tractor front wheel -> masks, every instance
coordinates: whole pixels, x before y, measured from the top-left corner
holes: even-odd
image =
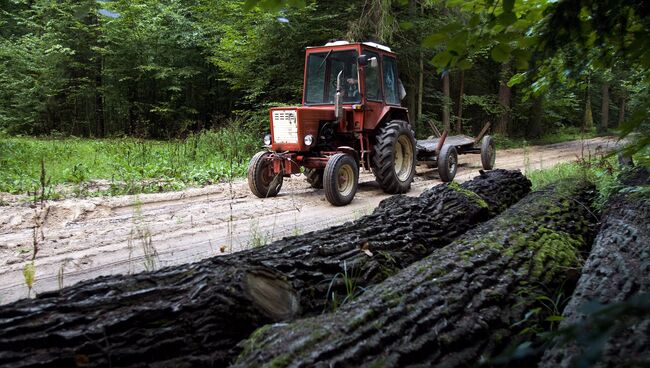
[[[261,151],[254,155],[249,164],[247,177],[250,190],[255,195],[260,198],[273,197],[277,195],[282,187],[283,181],[282,173],[274,174],[273,165],[272,161],[268,159],[271,153],[266,151]]]
[[[443,146],[438,156],[437,164],[438,162],[438,172],[440,177],[443,182],[450,182],[454,179],[457,169],[458,161],[458,157],[456,148],[452,145],[443,145]]]
[[[306,178],[306,180],[310,185],[313,188],[318,189],[322,189],[323,187],[323,181],[324,169],[313,169],[305,168],[304,174]]]
[[[354,158],[347,154],[340,153],[332,156],[328,161],[324,171],[323,184],[327,200],[333,205],[337,206],[341,206],[349,204],[355,196],[357,190],[359,174],[358,166]]]
[[[391,194],[404,193],[409,190],[415,174],[416,158],[416,145],[413,132],[408,122],[399,120],[394,120],[379,129],[374,147],[373,156],[371,162],[374,175],[381,188],[387,193]]]

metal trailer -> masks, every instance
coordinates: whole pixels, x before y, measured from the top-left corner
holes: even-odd
[[[477,137],[473,138],[465,135],[458,135],[448,136],[447,129],[441,134],[433,124],[429,124],[438,138],[433,137],[425,140],[418,140],[416,145],[417,149],[417,158],[419,163],[424,164],[430,167],[437,167],[440,177],[443,182],[449,182],[453,180],[457,171],[458,161],[458,155],[467,154],[480,154],[483,169],[489,170],[494,167],[496,155],[496,149],[494,141],[491,136],[485,135],[491,124],[487,122]]]

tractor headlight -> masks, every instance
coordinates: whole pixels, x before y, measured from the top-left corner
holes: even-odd
[[[314,138],[313,136],[309,134],[304,137],[304,141],[305,145],[310,146],[314,143]]]
[[[263,140],[264,144],[264,145],[269,146],[271,145],[271,136],[272,135],[268,134],[266,135],[265,135]]]

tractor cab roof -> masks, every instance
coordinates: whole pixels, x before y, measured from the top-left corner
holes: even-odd
[[[393,54],[393,53],[390,47],[373,42],[351,42],[343,40],[328,42],[322,46],[313,46],[307,47],[307,50],[320,49],[332,49],[330,48],[341,49],[352,48],[357,49],[358,46],[362,45],[368,47],[374,48],[381,51]]]

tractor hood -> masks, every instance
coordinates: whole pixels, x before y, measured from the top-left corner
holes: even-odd
[[[288,107],[279,107],[270,109],[270,123],[272,144],[271,147],[275,152],[288,151],[295,151],[302,152],[309,151],[316,143],[319,131],[319,123],[322,121],[334,121],[335,117],[334,106],[310,106]],[[313,142],[310,146],[305,143],[305,137],[310,134],[313,138]]]

